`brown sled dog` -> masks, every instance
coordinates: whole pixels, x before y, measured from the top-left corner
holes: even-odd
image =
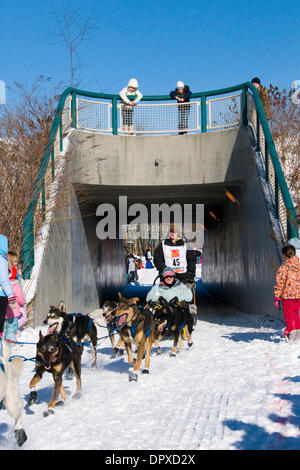
[[[138,305],[139,298],[135,298],[127,299],[122,297],[120,293],[119,294],[120,301],[117,308],[112,311],[110,315],[106,315],[105,319],[108,327],[119,331],[120,336],[125,345],[129,364],[134,365],[133,372],[129,372],[129,381],[138,381],[138,376],[145,349],[146,347],[145,367],[141,373],[145,374],[149,373],[151,347],[154,340],[154,322],[152,313],[148,310],[139,308]],[[135,342],[137,349],[137,358],[135,363],[134,363],[132,351],[132,343]]]

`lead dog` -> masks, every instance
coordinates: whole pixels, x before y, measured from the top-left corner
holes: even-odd
[[[51,306],[44,323],[49,326],[48,334],[55,332],[59,335],[69,336],[77,345],[85,341],[89,341],[93,344],[92,351],[92,359],[91,368],[96,368],[97,354],[97,330],[92,318],[87,315],[81,314],[82,313],[67,314],[64,302],[60,301],[58,307]]]
[[[37,343],[36,362],[36,371],[29,385],[31,390],[28,405],[36,402],[38,398],[35,388],[36,384],[41,380],[45,371],[52,373],[54,381],[54,386],[52,396],[48,406],[48,410],[44,412],[44,417],[54,413],[55,404],[60,392],[62,399],[58,404],[63,404],[66,397],[66,393],[62,381],[62,377],[64,372],[67,367],[71,367],[75,374],[77,382],[77,392],[73,398],[79,398],[81,394],[81,362],[82,346],[76,345],[72,339],[68,337],[58,336],[57,332],[44,336],[40,331],[39,342]]]
[[[108,327],[118,330],[122,341],[124,341],[129,364],[134,365],[133,372],[129,372],[129,381],[138,381],[138,375],[145,350],[146,348],[145,367],[141,373],[145,374],[149,373],[151,347],[154,340],[154,322],[152,313],[145,309],[139,309],[138,304],[139,298],[135,298],[127,299],[122,297],[120,293],[119,294],[120,301],[117,308],[113,310],[110,314],[105,317],[106,323]],[[132,343],[135,342],[137,349],[137,358],[135,363],[134,363],[132,351]]]
[[[22,415],[23,403],[20,397],[19,390],[19,378],[21,374],[23,363],[22,359],[19,357],[15,357],[10,361],[8,360],[11,354],[11,349],[7,342],[3,340],[3,362],[0,362],[0,400],[4,405],[10,416],[14,419],[15,423],[14,433],[17,444],[21,447],[27,439],[27,436],[23,428],[22,421]]]

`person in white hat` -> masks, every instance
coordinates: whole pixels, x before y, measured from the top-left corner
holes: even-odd
[[[175,90],[170,92],[170,97],[177,100],[178,104],[178,123],[179,135],[186,134],[188,127],[188,121],[190,110],[190,104],[184,104],[189,102],[192,94],[188,85],[185,85],[183,81],[178,81],[177,86]]]
[[[143,97],[142,93],[138,89],[138,82],[135,78],[131,78],[129,81],[127,86],[122,89],[119,93],[121,100],[122,107],[121,108],[123,132],[133,135],[133,109]]]

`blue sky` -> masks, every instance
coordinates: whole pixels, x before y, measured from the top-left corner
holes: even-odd
[[[299,56],[300,22],[300,0],[254,0],[250,1],[231,0],[151,0],[88,0],[84,1],[72,0],[70,9],[81,8],[81,19],[91,12],[98,28],[91,32],[88,40],[81,44],[78,50],[82,68],[77,79],[79,89],[112,93],[118,93],[131,77],[137,78],[143,94],[168,94],[175,86],[178,79],[188,84],[193,92],[226,87],[249,80],[254,76],[259,76],[264,84],[278,85],[280,89],[289,88],[293,80],[300,79]],[[52,77],[48,89],[60,84],[62,90],[69,85],[69,55],[65,45],[56,40],[57,27],[51,11],[52,4],[59,13],[62,0],[0,0],[0,79],[11,87],[16,80],[29,88],[38,76]],[[12,94],[8,91],[7,101],[12,100]]]

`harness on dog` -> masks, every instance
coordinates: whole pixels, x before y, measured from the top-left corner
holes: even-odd
[[[134,339],[135,338],[136,332],[136,328],[138,324],[138,320],[134,325],[130,326],[127,326],[129,329],[131,333],[131,335]],[[147,338],[149,335],[151,331],[151,327],[150,326],[146,332],[145,330],[145,337]]]
[[[70,352],[73,352],[73,348],[75,343],[74,342],[70,337],[62,335],[63,336],[59,336],[59,341],[60,341],[62,345],[64,345],[68,348]]]
[[[81,313],[69,313],[71,314],[67,314],[72,316],[74,317],[73,320],[73,324],[74,322],[77,316],[78,317],[86,317],[88,316]],[[90,317],[89,316],[89,321],[85,335],[87,332],[88,334],[88,332],[92,325],[93,321],[94,320]],[[71,327],[70,327],[67,329],[68,333],[69,333],[71,329]]]
[[[139,312],[143,315],[144,319],[144,331],[146,339],[149,335],[151,331],[151,319],[150,321],[151,316],[151,312],[150,312],[142,306],[139,306]],[[127,325],[126,326],[130,331],[132,338],[135,338],[136,334],[136,329],[138,325],[139,321],[137,320],[134,325],[131,326]],[[117,322],[118,318],[116,318],[114,323]]]
[[[138,320],[133,326],[128,326],[129,329],[131,333],[131,336],[134,338],[136,334],[136,328],[138,324]]]

